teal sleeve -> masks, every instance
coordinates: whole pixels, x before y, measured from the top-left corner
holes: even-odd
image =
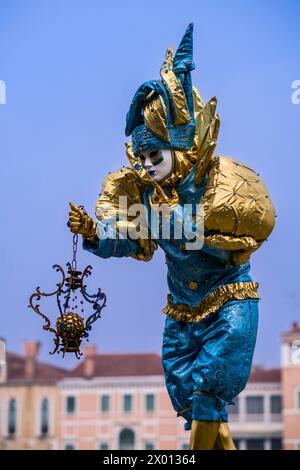
[[[133,254],[135,254],[141,251],[141,249],[137,241],[134,241],[128,238],[126,238],[120,233],[116,234],[116,231],[108,224],[101,222],[97,222],[98,246],[91,242],[83,239],[83,248],[88,251],[102,258],[117,257],[127,257]]]

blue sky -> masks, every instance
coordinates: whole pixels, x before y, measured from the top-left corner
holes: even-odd
[[[217,95],[221,126],[217,152],[244,161],[260,173],[268,187],[278,214],[276,229],[266,244],[252,258],[252,276],[261,285],[260,323],[255,362],[271,366],[279,364],[280,333],[288,328],[292,320],[300,320],[299,273],[299,139],[300,105],[291,104],[292,82],[300,79],[299,46],[300,2],[292,0],[232,1],[145,1],[47,0],[0,0],[0,80],[6,81],[7,103],[0,106],[1,202],[1,321],[0,336],[6,337],[9,349],[20,352],[23,339],[40,339],[43,343],[42,358],[61,364],[71,364],[74,360],[49,357],[47,352],[52,346],[51,335],[41,329],[42,320],[27,308],[29,296],[37,285],[50,291],[57,279],[50,267],[56,262],[63,264],[71,258],[71,236],[66,226],[69,201],[83,204],[92,215],[101,183],[107,173],[127,163],[124,150],[126,113],[133,94],[142,82],[157,77],[168,44],[177,46],[188,23],[194,21],[194,59],[197,66],[192,78],[205,100]],[[82,264],[93,263],[94,269],[91,286],[101,286],[108,296],[108,306],[93,332],[92,340],[102,352],[152,351],[160,353],[164,318],[162,311],[167,294],[166,271],[162,252],[157,252],[151,263],[141,263],[131,259],[100,260],[80,250],[79,259]]]

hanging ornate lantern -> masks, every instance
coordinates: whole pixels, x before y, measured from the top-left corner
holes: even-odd
[[[67,268],[66,275],[61,265],[54,265],[53,268],[62,275],[62,279],[56,286],[56,290],[50,293],[42,292],[38,286],[35,291],[30,297],[29,306],[44,319],[45,323],[42,328],[54,334],[54,340],[55,348],[50,354],[62,352],[64,357],[65,353],[73,352],[78,359],[83,355],[80,351],[80,346],[83,338],[88,339],[92,324],[101,317],[101,312],[106,304],[106,296],[99,287],[97,294],[89,294],[86,289],[85,281],[91,274],[92,270],[92,266],[88,265],[83,271],[77,270],[77,259],[76,259],[78,240],[78,235],[73,235],[73,257],[72,262],[66,264]],[[52,297],[56,296],[57,303],[59,312],[59,316],[56,321],[55,328],[51,326],[51,321],[45,314],[41,312],[39,302],[42,297]],[[94,311],[86,320],[82,317],[86,303],[91,304]]]

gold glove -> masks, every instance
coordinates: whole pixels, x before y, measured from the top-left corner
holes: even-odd
[[[84,210],[72,203],[69,204],[71,209],[69,213],[69,225],[71,232],[76,234],[80,234],[87,240],[97,243],[96,223]]]

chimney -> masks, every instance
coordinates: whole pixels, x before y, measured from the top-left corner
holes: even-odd
[[[95,373],[96,357],[96,350],[97,352],[96,346],[95,346],[90,345],[85,347],[84,351],[85,359],[83,366],[83,373],[86,378],[91,378],[93,377]]]
[[[297,321],[295,321],[292,323],[292,327],[291,331],[295,333],[299,333],[300,331],[300,326]]]
[[[30,341],[26,340],[23,344],[23,349],[25,357],[25,377],[28,381],[34,378],[36,369],[36,362],[40,347],[40,342],[36,341]]]

